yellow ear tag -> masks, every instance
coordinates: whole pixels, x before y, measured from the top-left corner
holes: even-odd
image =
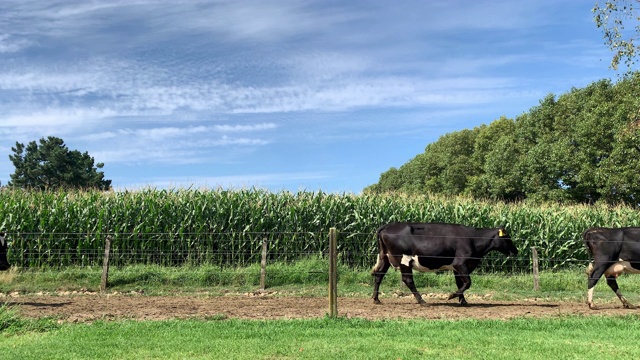
[[[504,230],[503,229],[499,229],[498,235],[501,237],[505,236],[506,235]]]

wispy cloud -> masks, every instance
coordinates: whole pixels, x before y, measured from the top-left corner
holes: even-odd
[[[12,36],[8,34],[0,34],[0,54],[5,53],[11,53],[18,52],[25,48],[29,45],[29,41],[23,39],[19,39],[12,38]]]
[[[489,103],[505,95],[518,80],[504,77],[487,77],[470,80],[459,75],[519,61],[525,55],[498,58],[482,57],[417,63],[413,74],[406,74],[407,62],[389,58],[383,65],[378,57],[367,57],[369,49],[362,52],[340,48],[340,37],[334,37],[333,50],[321,42],[314,52],[285,51],[281,54],[266,52],[261,59],[240,59],[252,64],[260,64],[258,69],[246,67],[246,74],[237,74],[234,66],[215,52],[216,46],[242,57],[233,40],[263,41],[266,37],[281,44],[293,37],[309,34],[316,36],[345,34],[351,30],[369,38],[358,39],[364,45],[373,44],[378,33],[364,30],[374,25],[364,22],[358,28],[350,29],[359,18],[386,16],[393,18],[407,16],[395,11],[385,12],[375,6],[365,7],[358,13],[345,12],[351,7],[319,2],[263,2],[259,1],[215,2],[198,0],[185,2],[176,8],[165,2],[147,1],[97,3],[54,1],[45,6],[39,1],[11,2],[22,11],[5,14],[5,23],[23,25],[26,18],[45,20],[32,22],[31,33],[67,45],[79,39],[87,39],[98,33],[110,34],[118,41],[126,43],[131,38],[155,44],[193,35],[197,45],[206,33],[220,41],[207,40],[213,51],[192,47],[186,48],[194,57],[186,58],[170,52],[147,57],[126,46],[107,54],[97,51],[100,43],[88,44],[91,57],[81,56],[72,63],[57,56],[48,64],[11,64],[0,76],[0,89],[10,94],[0,108],[5,115],[0,120],[6,127],[17,124],[36,126],[59,119],[55,114],[66,114],[72,123],[80,115],[89,123],[94,119],[112,119],[120,117],[169,116],[182,109],[222,114],[344,111],[368,107],[405,107]],[[510,19],[525,18],[526,11],[503,2],[497,5],[470,5],[465,12],[453,11],[445,2],[434,4],[435,10],[425,13],[436,21],[456,19],[456,29],[495,28],[515,26],[503,21],[488,27],[485,14],[511,13]],[[257,83],[247,79],[264,76],[260,73],[281,74]],[[119,36],[120,27],[129,30],[127,36]],[[111,23],[102,15],[108,14],[116,16]],[[454,85],[464,80],[464,87]],[[76,108],[80,103],[87,109]],[[430,29],[426,24],[421,31]]]
[[[317,78],[304,79],[298,75],[290,85],[244,86],[240,84],[222,83],[220,79],[196,80],[197,74],[185,74],[185,79],[170,86],[163,85],[168,79],[162,75],[162,70],[153,67],[143,76],[145,69],[134,64],[115,63],[110,67],[102,62],[84,64],[92,70],[77,72],[73,70],[53,74],[49,71],[11,72],[0,75],[0,89],[10,91],[13,95],[0,107],[6,115],[0,117],[4,126],[34,126],[53,121],[64,121],[64,115],[72,121],[81,117],[85,120],[147,115],[170,115],[181,109],[222,114],[295,112],[306,111],[343,111],[355,108],[384,106],[391,107],[423,106],[433,104],[470,104],[493,101],[504,94],[504,90],[512,87],[516,80],[503,78],[451,78],[438,80],[382,74],[364,77],[350,71],[357,67],[354,62],[346,61],[332,68],[319,64],[313,65],[308,63],[304,65],[309,73],[324,74]],[[85,109],[77,109],[78,102],[84,103]],[[44,102],[49,109],[43,111],[41,107]],[[24,113],[34,107],[31,114]],[[11,115],[19,110],[21,114]]]
[[[164,141],[168,139],[202,134],[209,135],[213,133],[251,132],[276,129],[277,125],[273,123],[260,123],[262,124],[244,125],[227,125],[197,126],[190,126],[182,128],[178,127],[165,127],[145,129],[120,129],[116,131],[112,131],[89,134],[80,136],[79,139],[87,141],[91,141],[115,138],[128,137],[140,139],[141,138],[157,141]]]
[[[202,140],[195,142],[179,141],[161,144],[139,142],[126,145],[124,141],[108,144],[106,149],[92,151],[91,155],[98,161],[113,165],[123,164],[130,165],[149,165],[154,164],[171,165],[198,164],[222,162],[232,162],[235,157],[233,153],[228,151],[218,155],[212,155],[212,148],[230,146],[260,146],[268,144],[267,140],[247,138],[232,138],[224,136],[216,139]],[[193,146],[199,143],[200,147]]]
[[[122,129],[79,136],[77,140],[91,143],[99,141],[105,144],[108,148],[94,151],[96,158],[103,162],[120,163],[137,163],[141,161],[150,161],[156,163],[200,163],[209,162],[213,159],[209,154],[212,148],[227,147],[254,147],[268,145],[271,140],[260,137],[235,136],[231,134],[261,132],[277,129],[277,125],[272,123],[261,123],[249,125],[224,125],[177,127],[166,127],[142,129]]]
[[[187,188],[192,187],[213,189],[220,188],[231,188],[238,189],[255,187],[260,188],[265,188],[278,187],[283,189],[293,184],[293,187],[302,188],[304,183],[310,180],[324,180],[329,179],[335,175],[328,172],[288,172],[286,173],[249,173],[241,175],[225,176],[190,177],[186,176],[162,177],[149,178],[145,181],[134,183],[123,183],[127,189],[158,188]]]
[[[66,0],[0,0],[0,54],[3,58],[0,76],[0,150],[9,148],[14,141],[26,142],[48,135],[59,136],[74,147],[88,151],[99,161],[127,168],[133,178],[148,165],[241,163],[256,167],[255,161],[273,161],[284,168],[246,175],[246,179],[288,183],[287,174],[291,174],[291,183],[317,180],[327,174],[316,170],[305,174],[297,168],[301,164],[331,164],[330,156],[346,157],[344,152],[336,155],[329,150],[317,151],[317,144],[327,140],[352,148],[351,142],[393,137],[428,142],[423,134],[434,134],[468,122],[490,121],[503,114],[526,110],[544,94],[561,86],[571,87],[570,78],[590,79],[601,36],[593,41],[573,38],[584,31],[548,31],[556,26],[571,26],[562,13],[569,3],[546,0],[524,4],[506,0],[473,2],[440,0],[408,3],[275,0],[182,0],[124,0],[102,1]],[[197,182],[244,182],[233,177],[209,177],[211,170],[195,169]],[[367,142],[373,157],[385,150]],[[7,167],[6,157],[0,156],[0,170]],[[589,20],[588,6],[579,24]],[[577,75],[576,66],[589,71]]]

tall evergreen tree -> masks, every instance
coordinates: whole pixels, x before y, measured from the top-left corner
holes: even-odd
[[[104,172],[96,170],[104,167],[103,163],[94,164],[94,159],[86,152],[82,153],[77,150],[70,151],[60,138],[50,136],[46,138],[41,138],[38,145],[34,140],[26,146],[18,141],[12,149],[14,155],[8,155],[15,167],[15,173],[10,175],[8,186],[29,189],[36,189],[40,190],[61,188],[84,189],[92,188],[100,190],[110,190],[112,181],[104,179]]]

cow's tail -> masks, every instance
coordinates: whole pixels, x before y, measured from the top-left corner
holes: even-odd
[[[387,255],[387,249],[383,241],[381,232],[384,230],[385,226],[383,226],[378,229],[376,234],[378,243],[378,254],[376,263],[372,269],[372,275],[374,275],[382,270],[385,262],[385,258]]]
[[[591,237],[593,233],[592,229],[588,229],[583,232],[582,237],[585,245],[590,256],[593,256],[594,252],[593,245]]]
[[[592,229],[588,229],[584,231],[582,235],[584,243],[587,249],[589,256],[593,258],[594,252],[593,243],[591,238],[592,234],[593,234]],[[590,276],[592,272],[594,267],[593,262],[590,262],[585,270],[586,276]]]
[[[592,272],[594,267],[593,262],[590,262],[585,270],[585,272],[588,277],[590,276]]]

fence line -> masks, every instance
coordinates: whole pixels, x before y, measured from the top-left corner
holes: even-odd
[[[155,264],[168,266],[210,264],[233,268],[259,263],[262,259],[264,242],[268,245],[267,262],[292,262],[311,257],[328,257],[328,231],[310,232],[248,232],[207,233],[148,233],[43,233],[37,232],[8,234],[10,263],[23,267],[99,266],[103,258],[105,239],[111,236],[110,263],[115,266],[134,264]],[[494,252],[483,258],[479,271],[527,271],[531,269],[532,261],[531,247],[537,247],[539,254],[539,267],[543,270],[586,265],[591,260],[581,240],[537,240],[513,238],[516,245],[520,244],[520,256],[509,258]],[[370,268],[375,263],[378,247],[375,233],[358,233],[338,232],[337,249],[340,263],[353,268]],[[571,248],[561,259],[550,255],[554,253],[548,248],[560,246]]]

